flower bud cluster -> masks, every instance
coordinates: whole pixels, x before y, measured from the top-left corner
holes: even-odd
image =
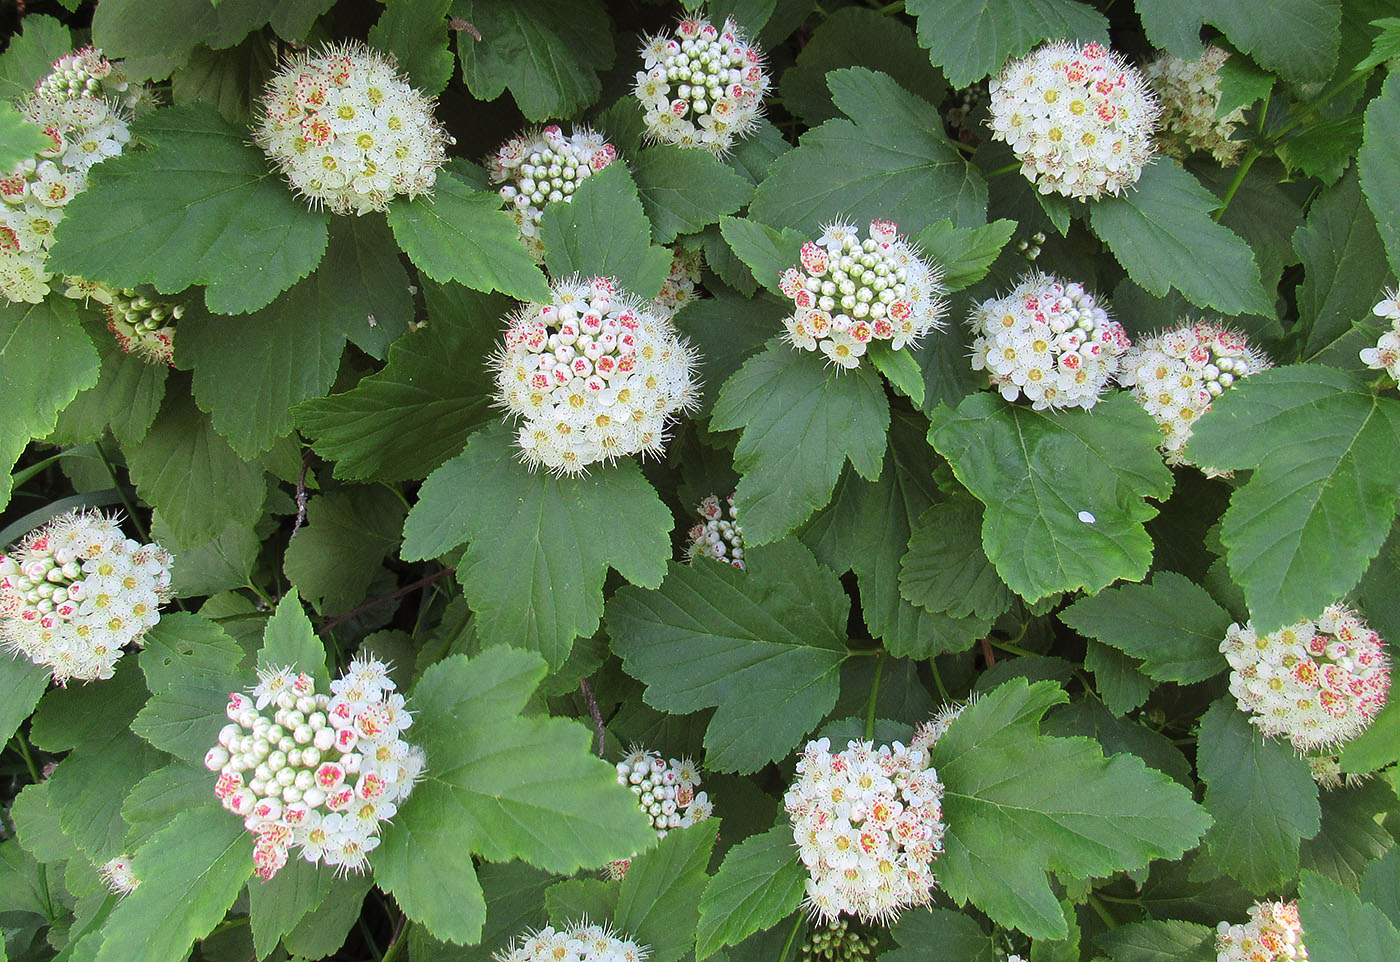
[[[839,916],[816,923],[801,950],[802,962],[859,962],[872,956],[877,944],[875,937],[858,924],[853,925],[849,919]]]
[[[832,754],[827,737],[809,742],[796,767],[798,778],[783,797],[803,863],[809,872],[804,905],[813,916],[826,922],[844,913],[882,922],[893,920],[902,908],[928,904],[935,881],[930,864],[941,850],[944,831],[941,804],[944,789],[924,749],[895,744],[876,748],[871,741],[850,741],[846,750]]]
[[[46,267],[48,252],[67,203],[87,186],[89,168],[121,152],[130,138],[128,123],[132,107],[145,95],[145,88],[127,84],[118,66],[104,58],[98,49],[87,47],[58,59],[52,70],[18,106],[25,119],[43,130],[50,143],[36,155],[21,161],[0,178],[0,292],[13,301],[38,303],[49,293],[51,276]]]
[[[607,278],[557,281],[550,304],[527,304],[509,319],[503,346],[490,360],[496,375],[497,403],[524,420],[516,436],[524,461],[532,467],[542,464],[559,474],[581,474],[589,464],[639,452],[661,454],[669,419],[697,404],[696,355],[672,324]]]
[[[214,792],[225,808],[241,817],[254,838],[255,873],[268,880],[285,865],[294,846],[308,863],[324,862],[345,873],[365,870],[368,855],[379,845],[379,830],[411,792],[425,765],[424,752],[400,737],[412,720],[384,662],[357,656],[340,679],[330,683],[331,694],[316,692],[313,678],[284,667],[259,670],[259,682],[249,696],[232,692],[226,710],[230,723],[221,730],[217,744],[205,756],[206,767],[219,773]]]
[[[270,80],[258,107],[254,138],[313,208],[323,204],[336,214],[383,211],[393,197],[403,194],[414,197],[431,191],[449,139],[433,116],[434,102],[400,77],[394,60],[362,44],[353,42],[324,47],[319,53],[304,52],[290,59]]]
[[[699,249],[691,251],[679,246],[674,249],[670,271],[658,295],[649,304],[653,312],[670,321],[685,306],[697,299],[696,288],[700,281],[703,262],[703,251]]]
[[[114,288],[102,283],[69,276],[65,296],[75,299],[94,300],[102,304],[108,321],[107,327],[125,353],[134,354],[146,361],[173,366],[173,341],[176,324],[185,314],[185,306],[164,300],[154,293],[149,294],[126,288]]]
[[[1249,922],[1243,925],[1232,925],[1224,921],[1218,923],[1216,938],[1217,962],[1305,962],[1309,957],[1302,940],[1303,933],[1297,902],[1257,902],[1249,910]]]
[[[1153,153],[1151,139],[1160,109],[1143,75],[1103,44],[1060,41],[1043,45],[1025,57],[1010,61],[989,85],[992,138],[1008,143],[1022,165],[1021,172],[1044,194],[1056,193],[1069,197],[1092,198],[1118,194],[1136,182]]]
[[[140,885],[140,879],[135,875],[131,855],[123,854],[109,860],[100,867],[98,871],[100,877],[112,893],[124,896],[131,893]]]
[[[1213,401],[1242,378],[1273,366],[1270,359],[1250,345],[1245,335],[1217,323],[1189,320],[1131,347],[1123,356],[1118,379],[1157,422],[1164,436],[1160,445],[1169,464],[1188,464],[1183,451],[1197,420],[1210,409]]]
[[[650,949],[614,932],[606,925],[589,924],[586,919],[578,922],[567,923],[558,928],[548,926],[534,933],[526,933],[492,956],[497,962],[644,962]]]
[[[1160,101],[1162,114],[1156,143],[1163,152],[1176,157],[1185,157],[1194,151],[1209,152],[1219,164],[1228,166],[1237,163],[1245,143],[1230,139],[1237,125],[1244,120],[1244,107],[1239,107],[1222,117],[1217,115],[1221,99],[1221,68],[1230,55],[1214,45],[1207,45],[1201,57],[1187,61],[1165,52],[1146,66],[1143,72]]]
[[[1258,635],[1251,622],[1231,625],[1220,648],[1232,668],[1228,685],[1240,708],[1265,735],[1286,738],[1301,752],[1329,749],[1356,737],[1369,726],[1386,703],[1390,685],[1389,664],[1381,638],[1354,611],[1334,603],[1315,620],[1306,620],[1268,634]]]
[[[156,543],[142,544],[124,537],[114,517],[74,510],[30,532],[10,554],[0,554],[0,646],[52,671],[54,681],[61,685],[75,678],[83,681],[110,678],[126,644],[140,644],[147,631],[159,621],[159,605],[171,599],[171,555]]]
[[[1119,369],[1121,355],[1131,346],[1126,332],[1081,284],[1071,283],[1053,275],[1034,273],[1023,276],[1015,289],[1004,297],[988,299],[973,309],[969,321],[974,333],[972,369],[988,371],[990,381],[1009,402],[1024,395],[1036,409],[1071,407],[1091,408]]]
[[[1393,380],[1400,381],[1400,294],[1394,289],[1385,290],[1385,298],[1372,309],[1376,316],[1384,318],[1390,322],[1391,327],[1380,336],[1375,347],[1363,349],[1360,353],[1360,360],[1370,368],[1385,371]]]
[[[1025,239],[1018,240],[1016,244],[1017,252],[1034,264],[1042,252],[1042,245],[1047,241],[1044,232],[1037,231]]]
[[[687,560],[693,561],[697,557],[702,556],[728,563],[741,570],[745,570],[743,534],[734,504],[734,496],[730,495],[722,501],[716,495],[709,495],[701,501],[697,509],[703,520],[701,524],[694,525],[689,532],[690,543],[687,550]]]
[[[922,260],[918,249],[897,232],[897,224],[877,219],[871,223],[864,241],[853,226],[840,220],[827,225],[818,241],[805,243],[800,251],[800,265],[785,270],[780,280],[780,291],[794,302],[796,311],[784,321],[787,331],[785,337],[795,348],[822,352],[837,369],[857,368],[871,341],[887,341],[895,351],[916,342],[931,330],[942,329],[947,308],[940,270]]]
[[[749,41],[734,20],[728,18],[719,30],[704,18],[681,19],[675,34],[660,33],[645,40],[641,53],[645,70],[637,73],[634,91],[644,110],[644,121],[650,140],[722,153],[756,128],[769,82],[760,50]]]
[[[567,139],[558,125],[551,125],[543,128],[533,128],[503,144],[484,164],[492,184],[502,184],[498,192],[510,206],[510,212],[519,229],[522,240],[538,262],[543,262],[545,251],[540,236],[539,224],[544,208],[555,201],[570,202],[579,184],[594,172],[601,170],[618,158],[617,149],[602,136],[586,128],[577,128]]]

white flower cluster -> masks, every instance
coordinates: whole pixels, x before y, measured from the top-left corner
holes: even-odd
[[[1375,347],[1363,349],[1360,353],[1360,360],[1370,368],[1385,371],[1394,380],[1400,381],[1400,294],[1394,289],[1387,289],[1383,300],[1374,306],[1373,312],[1376,316],[1384,318],[1390,322],[1391,327],[1380,336]]]
[[[1008,62],[998,77],[989,83],[992,138],[1008,143],[1022,166],[1021,172],[1044,194],[1057,193],[1069,197],[1091,198],[1118,194],[1136,182],[1153,153],[1151,139],[1160,109],[1142,74],[1102,44],[1058,41],[1041,46],[1025,57]]]
[[[1161,119],[1156,142],[1163,153],[1184,158],[1194,151],[1208,151],[1222,166],[1237,163],[1245,143],[1230,139],[1236,126],[1244,120],[1244,107],[1239,107],[1222,117],[1217,116],[1221,98],[1221,68],[1230,54],[1214,45],[1207,45],[1201,57],[1187,61],[1164,52],[1144,68],[1144,73],[1161,104]]]
[[[23,160],[0,179],[0,290],[12,301],[39,303],[49,292],[52,275],[46,270],[47,254],[67,203],[87,186],[89,169],[98,162],[121,153],[130,136],[128,125],[132,107],[145,95],[145,89],[127,84],[118,66],[109,61],[96,48],[88,47],[61,57],[31,95],[18,104],[21,113],[48,136],[51,144],[35,156]]]
[[[109,890],[115,894],[124,896],[134,891],[140,884],[140,880],[135,874],[131,855],[122,854],[109,860],[100,867],[98,871],[100,877]]]
[[[674,35],[663,32],[646,39],[641,50],[644,70],[637,73],[634,91],[643,108],[648,137],[654,141],[722,153],[756,128],[769,82],[760,50],[749,42],[735,21],[727,18],[721,30],[702,18],[682,19]]]
[[[942,849],[943,825],[941,803],[944,789],[923,748],[899,744],[876,748],[872,741],[850,741],[846,750],[832,754],[827,737],[809,742],[795,769],[799,777],[783,797],[803,863],[809,872],[804,905],[814,917],[827,921],[843,913],[856,915],[862,920],[892,921],[902,908],[928,904],[935,881],[930,863]]]
[[[606,925],[590,924],[585,920],[564,924],[557,930],[550,925],[534,933],[527,933],[492,956],[498,962],[644,962],[650,949],[614,932]]]
[[[1122,358],[1118,379],[1157,422],[1164,436],[1160,445],[1169,464],[1189,464],[1183,452],[1198,419],[1211,409],[1212,401],[1243,377],[1273,367],[1269,358],[1251,346],[1244,334],[1209,321],[1187,321],[1131,347]]]
[[[658,295],[650,303],[653,312],[670,320],[685,306],[697,299],[696,288],[700,281],[703,262],[703,251],[699,249],[691,251],[679,246],[674,249],[670,271]]]
[[[701,784],[701,769],[689,758],[665,760],[658,752],[635,747],[616,767],[618,784],[627,788],[636,796],[640,809],[647,815],[659,838],[665,838],[671,830],[682,829],[706,820],[713,815],[713,806],[706,793],[695,791]],[[615,880],[625,875],[630,863],[629,859],[613,861],[608,867],[609,876]]]
[[[545,251],[540,236],[539,224],[544,209],[548,204],[560,201],[570,202],[580,182],[618,159],[617,149],[602,136],[586,128],[576,128],[571,136],[565,138],[559,125],[552,125],[542,128],[533,128],[503,144],[484,164],[492,184],[503,184],[498,192],[510,205],[510,212],[519,229],[522,240],[538,262],[543,262]]]
[[[922,260],[918,249],[897,232],[897,225],[887,220],[872,220],[865,240],[851,224],[838,220],[824,227],[821,237],[802,246],[799,265],[786,269],[780,279],[780,290],[795,303],[795,312],[785,320],[785,339],[797,349],[822,352],[837,369],[857,368],[871,341],[884,340],[895,350],[916,342],[930,330],[942,329],[947,308],[940,270]]]
[[[417,196],[432,191],[437,169],[444,161],[447,136],[433,116],[434,102],[401,77],[393,60],[363,44],[351,42],[295,55],[271,78],[259,103],[254,137],[291,183],[315,208],[323,204],[336,214],[383,211],[395,195]]]
[[[581,474],[589,464],[639,452],[661,454],[669,419],[697,404],[696,355],[670,323],[606,277],[556,282],[550,304],[527,304],[508,320],[503,347],[490,360],[496,373],[497,403],[524,420],[516,436],[524,461],[532,467],[541,464],[560,474]]]
[[[688,533],[690,541],[687,551],[687,561],[702,556],[728,563],[741,570],[745,570],[743,533],[734,504],[734,496],[730,495],[722,501],[715,495],[709,495],[702,500],[696,509],[704,520],[690,529]]]
[[[801,949],[801,959],[813,962],[859,962],[872,956],[879,943],[874,934],[852,924],[846,917],[834,917],[815,925]]]
[[[125,538],[114,517],[75,510],[50,521],[22,539],[11,554],[0,554],[0,646],[50,670],[60,686],[75,678],[84,681],[110,678],[126,644],[140,644],[147,631],[159,621],[159,605],[171,599],[171,555],[156,543],[144,544]]]
[[[1034,273],[1023,276],[1016,287],[1004,297],[989,299],[974,307],[969,322],[975,334],[971,362],[974,370],[987,370],[991,382],[1008,401],[1024,395],[1036,410],[1065,407],[1091,408],[1120,368],[1120,356],[1131,346],[1126,332],[1081,284],[1071,283],[1053,275]]]
[[[1302,940],[1303,933],[1297,902],[1256,902],[1249,910],[1249,923],[1242,925],[1232,925],[1224,921],[1218,923],[1216,938],[1217,962],[1305,962],[1309,957]]]
[[[412,720],[384,662],[358,656],[330,687],[332,694],[317,693],[313,678],[284,667],[263,669],[250,697],[232,692],[226,711],[230,720],[205,758],[206,767],[219,773],[214,792],[226,809],[244,818],[245,827],[255,836],[254,857],[256,875],[268,880],[286,864],[291,847],[298,847],[303,860],[336,866],[340,872],[364,871],[369,853],[378,846],[381,824],[394,816],[424,770],[424,752],[400,738]]]
[[[1241,709],[1265,735],[1287,738],[1300,753],[1331,748],[1356,737],[1369,726],[1386,703],[1390,686],[1389,667],[1383,641],[1355,612],[1337,603],[1326,608],[1321,616],[1260,636],[1250,623],[1231,625],[1220,647],[1231,667],[1229,686]]]
[[[173,366],[173,341],[176,323],[185,313],[184,307],[132,289],[111,287],[100,282],[93,282],[69,276],[65,296],[75,299],[94,300],[101,304],[108,320],[107,327],[125,353],[134,354],[146,361]]]

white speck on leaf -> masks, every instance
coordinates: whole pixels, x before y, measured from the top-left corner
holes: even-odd
[[[1081,510],[1077,515],[1079,520],[1084,523],[1089,524],[1095,523],[1097,519],[1093,514],[1086,510]]]

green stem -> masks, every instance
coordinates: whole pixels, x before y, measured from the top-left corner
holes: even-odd
[[[407,940],[408,931],[413,923],[405,919],[382,957],[380,962],[393,962],[400,955]]]
[[[873,736],[876,712],[877,697],[884,663],[884,658],[877,658],[875,666],[874,674],[868,699],[865,722],[864,737],[869,741]]]
[[[143,542],[149,543],[151,539],[145,526],[137,515],[134,503],[129,497],[124,486],[118,476],[115,466],[107,454],[101,442],[94,442],[94,446],[105,466],[128,514],[141,537]]]
[[[894,1],[875,8],[876,12],[882,15],[890,15],[904,12],[905,8],[905,0],[894,0]]]
[[[269,609],[275,609],[275,604],[271,597],[251,581],[244,586],[252,591],[263,603]]]
[[[25,736],[22,732],[16,732],[13,739],[24,762],[33,783],[37,784],[42,780],[40,769],[36,764]]]
[[[1303,123],[1310,116],[1317,113],[1319,109],[1334,97],[1349,87],[1366,80],[1371,74],[1371,69],[1363,72],[1354,73],[1351,77],[1328,90],[1324,90],[1318,97],[1306,104],[1301,112],[1276,132],[1272,139],[1276,142],[1287,133]]]
[[[1263,154],[1259,147],[1251,147],[1242,162],[1235,176],[1222,200],[1221,206],[1214,212],[1213,218],[1216,222],[1220,221],[1253,164]]]
[[[847,655],[851,657],[864,656],[880,656],[884,654],[883,649],[879,648],[853,649],[847,648]]]
[[[269,617],[271,613],[267,611],[254,611],[215,617],[208,619],[216,623],[222,623],[257,618],[265,618]]]
[[[788,953],[794,942],[803,917],[800,912],[795,915],[793,924],[784,945],[777,962],[786,962]]]
[[[984,179],[989,180],[1002,175],[1020,170],[1022,166],[1020,162],[1016,162],[984,173]]]
[[[1090,893],[1087,900],[1089,904],[1104,922],[1107,927],[1111,929],[1118,927],[1118,923],[1094,894]]]
[[[1038,653],[1032,652],[1010,642],[1001,642],[992,637],[988,639],[991,645],[996,648],[1023,657],[1033,657],[1038,656]]]
[[[929,664],[935,684],[944,702],[949,702],[952,700],[949,692],[944,683],[933,659],[929,659]]]
[[[381,957],[381,952],[363,916],[357,918],[357,924],[362,936],[375,957]]]

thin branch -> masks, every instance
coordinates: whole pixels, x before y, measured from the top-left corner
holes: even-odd
[[[294,539],[306,520],[308,498],[306,486],[306,478],[312,452],[309,448],[304,453],[295,494],[295,500],[297,511],[292,531],[289,540]]]
[[[326,620],[321,626],[320,631],[324,632],[332,630],[341,624],[365,612],[403,596],[454,573],[455,568],[447,567],[396,590],[368,601],[345,613]]]
[[[580,689],[594,722],[595,731],[598,742],[597,753],[601,759],[605,756],[605,731],[604,724],[599,707],[586,678],[582,678],[580,682]]]

